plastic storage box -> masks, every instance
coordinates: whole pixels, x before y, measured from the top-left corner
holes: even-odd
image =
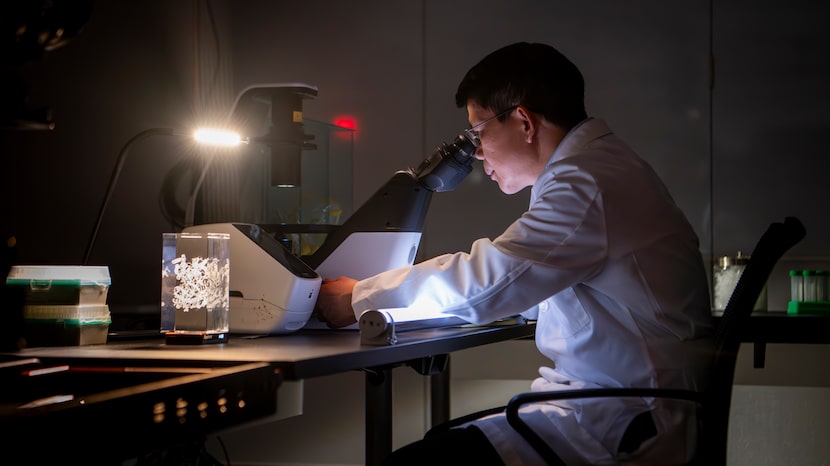
[[[106,304],[107,293],[111,282],[108,266],[13,266],[9,272],[6,283],[9,286],[20,286],[24,288],[26,304],[61,305],[101,305]]]
[[[88,266],[13,266],[9,273],[6,281],[7,287],[21,287],[24,293],[23,324],[23,335],[26,346],[66,346],[100,344],[106,343],[111,317],[106,300],[109,287],[111,283],[108,267]]]
[[[111,316],[107,305],[82,305],[78,306],[64,305],[25,305],[23,313],[24,321],[24,337],[26,341],[26,346],[67,346],[105,344],[107,340],[108,329],[111,322]]]

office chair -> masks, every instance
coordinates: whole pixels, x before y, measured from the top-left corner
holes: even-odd
[[[715,330],[714,339],[716,348],[708,384],[703,392],[678,389],[640,388],[608,388],[521,393],[513,397],[505,407],[493,408],[464,416],[436,428],[449,428],[491,414],[504,411],[508,422],[537,452],[550,465],[561,465],[565,464],[547,443],[519,417],[519,408],[525,404],[555,400],[602,397],[644,397],[665,398],[695,402],[700,406],[699,429],[698,441],[692,464],[709,466],[726,464],[727,438],[729,414],[737,355],[740,345],[740,330],[749,316],[769,276],[777,262],[784,253],[804,238],[806,232],[801,222],[796,217],[787,217],[783,223],[772,223],[758,242],[732,294]]]

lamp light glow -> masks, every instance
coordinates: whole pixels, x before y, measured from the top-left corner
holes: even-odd
[[[248,141],[244,139],[237,133],[231,131],[205,128],[199,128],[194,133],[194,138],[197,142],[214,146],[233,147],[243,143],[247,143]]]
[[[84,255],[83,264],[87,264],[91,255],[103,217],[109,203],[130,149],[136,142],[150,136],[170,136],[179,137],[187,136],[171,128],[151,128],[140,132],[131,138],[120,150],[103,200],[91,235]],[[248,141],[232,131],[209,129],[199,129],[193,135],[194,139],[201,144],[209,146],[217,146],[232,147]],[[193,213],[196,195],[199,189],[212,160],[212,153],[203,169],[190,198],[186,214],[186,222],[192,222]]]

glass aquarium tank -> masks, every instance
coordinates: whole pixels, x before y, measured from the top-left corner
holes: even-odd
[[[292,251],[301,256],[313,253],[322,242],[331,226],[339,225],[353,213],[352,191],[353,169],[352,165],[354,130],[314,120],[305,120],[306,135],[313,136],[311,148],[303,148],[301,155],[299,185],[289,186],[265,182],[265,186],[262,224],[265,229],[281,230],[290,240]]]
[[[299,257],[313,253],[329,232],[346,220],[353,212],[353,156],[354,130],[321,121],[304,118],[303,101],[317,96],[317,87],[299,83],[278,83],[249,86],[240,93],[226,125],[246,137],[250,143],[235,147],[231,153],[209,158],[210,162],[205,165],[190,168],[190,178],[197,178],[200,171],[204,173],[202,187],[195,189],[199,196],[193,216],[194,224],[229,223],[248,223],[258,225],[278,238]],[[170,185],[181,186],[185,177]]]

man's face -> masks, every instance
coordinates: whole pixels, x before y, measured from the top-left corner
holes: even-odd
[[[480,142],[476,151],[476,158],[482,161],[485,172],[493,181],[497,182],[501,191],[507,194],[514,194],[535,182],[536,176],[531,167],[532,156],[529,152],[529,144],[524,141],[522,127],[523,123],[516,110],[505,113],[504,122],[494,117],[501,112],[484,108],[471,100],[467,102],[468,118],[470,124],[477,133]]]

